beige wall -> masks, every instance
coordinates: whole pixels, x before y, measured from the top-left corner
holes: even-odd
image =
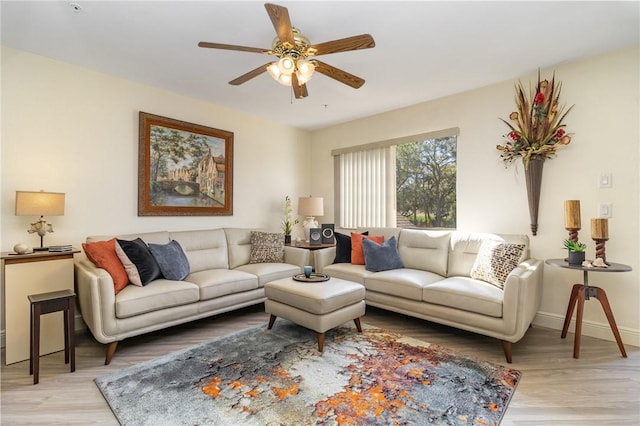
[[[35,218],[14,216],[15,190],[44,190],[66,192],[65,216],[48,218],[56,231],[45,237],[45,244],[73,244],[78,247],[87,235],[159,230],[178,230],[238,226],[279,230],[285,195],[290,195],[297,205],[297,197],[310,193],[310,133],[304,131],[163,91],[12,49],[2,48],[2,89],[1,228],[1,251],[9,251],[17,241],[38,246],[39,238],[25,231]],[[146,112],[234,132],[234,216],[184,217],[137,217],[138,111]]]
[[[563,203],[565,199],[581,199],[582,229],[579,237],[589,244],[588,257],[593,259],[594,243],[590,238],[589,219],[598,216],[598,203],[613,203],[613,217],[609,222],[610,239],[606,246],[608,259],[633,266],[633,272],[617,274],[591,273],[591,284],[600,286],[606,290],[625,343],[640,346],[640,291],[639,278],[640,262],[639,155],[640,147],[639,98],[640,52],[637,48],[555,68],[557,79],[563,82],[561,101],[576,105],[566,120],[568,131],[575,133],[572,144],[560,150],[556,158],[545,163],[542,184],[538,236],[530,236],[533,257],[542,259],[563,257],[562,241],[568,235],[564,228]],[[314,177],[312,188],[314,195],[325,197],[325,212],[333,212],[333,186],[331,149],[373,142],[459,126],[457,191],[458,209],[458,229],[507,233],[530,233],[527,198],[522,167],[505,169],[495,148],[507,128],[497,117],[507,118],[514,107],[513,80],[317,131],[312,136],[313,173]],[[583,279],[577,272],[545,268],[542,306],[535,323],[561,329],[572,284]],[[591,301],[585,305],[584,334],[609,339],[612,335],[598,301]],[[612,189],[599,189],[596,184],[599,173],[613,173]],[[522,76],[522,83],[535,82],[536,74]],[[332,222],[333,216],[324,216],[323,222]],[[550,77],[553,70],[543,70],[543,75]]]
[[[13,215],[15,191],[43,189],[67,193],[66,216],[50,218],[57,232],[46,236],[48,244],[72,243],[78,246],[87,235],[165,229],[174,230],[234,226],[255,226],[278,230],[283,196],[315,195],[324,197],[326,214],[320,221],[332,222],[333,168],[331,149],[459,126],[458,147],[458,229],[514,233],[529,233],[529,220],[522,168],[504,170],[495,148],[506,128],[497,118],[506,118],[513,108],[513,82],[510,81],[310,133],[227,109],[11,49],[2,48],[2,128],[0,248],[5,251],[21,240],[35,245],[38,238],[25,232],[31,219]],[[589,244],[588,257],[594,252],[587,221],[597,215],[597,203],[614,203],[607,253],[609,259],[631,265],[635,271],[621,274],[592,274],[591,281],[607,290],[624,342],[640,346],[639,287],[640,252],[639,99],[640,50],[634,49],[555,68],[557,76],[564,84],[562,100],[577,105],[566,121],[575,141],[544,166],[538,237],[531,237],[532,255],[542,259],[564,256],[560,243],[565,237],[562,206],[565,199],[581,199],[584,229],[579,236]],[[137,217],[138,110],[231,131],[235,133],[234,215],[230,217]],[[543,302],[535,323],[560,329],[572,283],[582,280],[577,272],[546,269]],[[611,339],[611,333],[597,301],[586,303],[584,334]],[[596,188],[598,173],[613,173],[613,189]],[[522,77],[524,82],[535,80],[534,74]]]

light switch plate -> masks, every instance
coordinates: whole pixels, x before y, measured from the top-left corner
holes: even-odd
[[[612,204],[610,203],[600,203],[599,206],[598,216],[601,218],[612,218]]]
[[[601,173],[598,178],[598,187],[601,188],[612,188],[612,174],[610,173]]]

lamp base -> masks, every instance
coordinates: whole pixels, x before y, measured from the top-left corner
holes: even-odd
[[[303,225],[306,243],[310,241],[310,229],[313,228],[318,228],[319,226],[317,221],[314,216],[309,216],[304,220]]]

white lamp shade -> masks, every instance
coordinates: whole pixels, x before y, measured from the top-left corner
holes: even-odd
[[[305,216],[324,216],[323,203],[323,197],[300,197],[298,203],[298,214]]]
[[[35,216],[59,216],[64,215],[65,193],[59,193],[39,191],[40,192],[22,191],[16,191],[16,199],[15,214],[20,216],[24,215]]]

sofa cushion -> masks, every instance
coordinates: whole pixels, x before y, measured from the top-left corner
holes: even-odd
[[[363,239],[362,242],[365,261],[365,269],[369,271],[376,272],[404,268],[403,263],[398,252],[396,239],[393,235],[390,239],[380,244],[368,239]]]
[[[256,276],[242,271],[223,269],[214,269],[210,270],[202,271],[190,274],[187,278],[187,281],[191,282],[198,286],[199,290],[199,300],[207,300],[232,294],[252,290],[258,288],[258,280]]]
[[[477,280],[467,277],[452,277],[429,284],[423,288],[423,301],[498,318],[502,317],[503,298],[504,294],[502,290],[495,286],[486,282]]]
[[[490,283],[502,289],[507,276],[518,266],[525,248],[524,244],[517,244],[501,242],[489,240],[484,240],[481,246],[470,274],[471,278],[482,280]]]
[[[111,276],[114,286],[114,291],[116,295],[124,289],[129,283],[129,279],[126,271],[122,263],[118,257],[115,250],[116,239],[112,238],[105,241],[99,241],[88,243],[82,243],[83,249],[87,257],[94,265],[107,271]]]
[[[239,266],[235,270],[246,272],[258,277],[258,286],[263,287],[266,283],[274,280],[293,276],[293,275],[301,273],[301,267],[295,265],[284,263],[257,263],[253,264],[250,264]]]
[[[123,265],[127,273],[130,282],[135,285],[139,286],[143,286],[158,278],[162,277],[161,271],[160,267],[145,242],[140,237],[130,241],[117,238],[115,246],[116,253]]]
[[[364,284],[366,277],[375,273],[366,270],[364,265],[354,265],[350,263],[338,263],[334,264],[331,264],[323,268],[322,273],[334,277],[349,281],[358,282],[356,283]]]
[[[369,239],[380,244],[384,242],[384,236],[374,236],[361,234],[351,232],[351,243],[352,247],[351,256],[351,263],[355,265],[365,265],[364,253],[362,246],[362,241],[364,238]]]
[[[398,251],[405,267],[413,269],[418,269],[432,272],[442,276],[447,276],[447,269],[448,251],[451,232],[447,231],[439,231],[408,229],[403,229],[400,233],[398,240]]]
[[[157,262],[163,277],[170,280],[184,280],[188,275],[190,270],[190,266],[187,258],[182,248],[178,242],[173,240],[167,244],[149,244],[149,250]]]
[[[427,271],[403,268],[399,269],[373,273],[365,278],[365,286],[368,291],[377,292],[422,302],[423,296],[423,288],[428,285],[443,279],[440,275]]]
[[[223,229],[210,229],[208,230],[184,231],[170,233],[171,239],[178,241],[185,253],[189,263],[191,273],[211,269],[228,269],[229,265],[227,241]]]
[[[251,231],[251,249],[249,263],[282,263],[284,260],[284,233],[272,233],[257,231]]]
[[[199,300],[199,289],[195,284],[183,281],[174,281],[162,279],[158,279],[143,287],[133,286],[128,286],[119,294],[116,297],[115,309],[117,318],[125,318],[182,305],[194,303]]]
[[[224,228],[228,249],[229,265],[229,269],[234,269],[238,266],[248,264],[250,259],[251,243],[251,229],[241,228]]]
[[[351,263],[351,258],[352,244],[351,237],[348,235],[336,232],[334,234],[336,242],[335,251],[335,258],[333,263]],[[368,235],[368,232],[365,231],[362,235]]]
[[[447,274],[448,277],[457,276],[464,276],[469,277],[478,253],[483,241],[490,240],[520,244],[524,244],[527,247],[523,253],[521,261],[527,259],[529,255],[528,249],[529,245],[529,239],[527,235],[521,234],[502,234],[480,233],[473,233],[457,231],[451,233],[450,249],[449,254]]]

